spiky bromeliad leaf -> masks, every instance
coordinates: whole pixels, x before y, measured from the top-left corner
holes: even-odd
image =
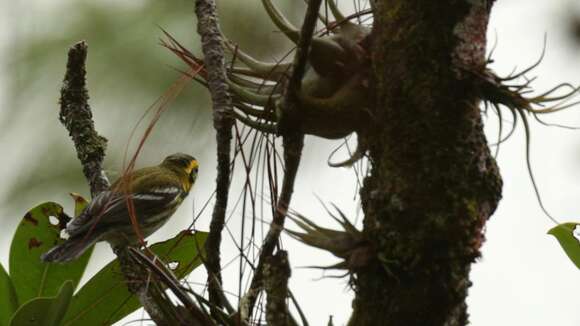
[[[293,130],[299,129],[302,133],[330,139],[337,139],[345,137],[355,132],[359,139],[366,137],[364,130],[368,127],[369,117],[368,105],[370,58],[368,49],[370,29],[365,26],[354,23],[339,12],[336,6],[333,2],[330,8],[337,21],[333,23],[325,23],[328,32],[312,37],[308,59],[308,64],[299,88],[296,110],[286,110],[281,106],[282,90],[289,81],[291,62],[262,62],[240,49],[223,35],[224,43],[231,52],[232,61],[227,70],[228,80],[234,108],[232,113],[237,120],[250,127],[264,133],[282,134],[292,126]],[[161,44],[175,54],[191,68],[195,70],[201,69],[197,81],[205,86],[207,75],[203,68],[203,59],[197,57],[165,31],[166,40],[161,40]],[[291,24],[270,0],[262,0],[263,7],[272,21],[283,34],[296,44],[300,31]],[[357,152],[348,161],[330,165],[338,167],[350,165],[364,156],[367,146],[358,146]]]
[[[488,67],[476,70],[470,69],[464,71],[474,77],[475,85],[480,97],[484,102],[485,110],[490,107],[497,113],[499,125],[496,155],[500,144],[509,138],[515,130],[517,120],[521,119],[524,128],[526,145],[525,150],[527,170],[539,205],[546,216],[558,225],[559,223],[548,211],[544,206],[541,195],[532,170],[531,157],[531,131],[527,116],[531,116],[540,123],[547,126],[556,126],[571,129],[578,129],[578,128],[549,123],[542,120],[540,116],[565,110],[579,104],[578,96],[580,92],[580,86],[575,86],[569,83],[561,83],[542,93],[534,95],[530,95],[534,91],[531,85],[535,78],[530,78],[526,76],[541,63],[545,53],[545,42],[544,48],[540,57],[535,63],[519,72],[514,72],[506,77],[501,77]],[[502,109],[507,109],[512,115],[512,127],[506,136],[503,136],[503,126]],[[490,57],[488,64],[493,62]]]
[[[341,226],[342,230],[334,230],[322,227],[316,224],[306,217],[291,211],[287,217],[295,223],[303,232],[299,232],[285,229],[286,233],[293,238],[307,245],[325,250],[342,259],[343,261],[331,266],[322,267],[318,266],[313,267],[327,269],[344,269],[352,271],[365,266],[374,254],[373,250],[365,239],[363,233],[354,226],[337,206],[333,205],[339,216],[337,216],[333,213],[325,206],[324,207],[328,214]]]

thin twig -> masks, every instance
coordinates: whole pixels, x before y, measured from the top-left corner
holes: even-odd
[[[250,318],[258,295],[263,285],[263,271],[265,259],[271,256],[278,241],[293,192],[295,180],[301,157],[304,140],[304,135],[300,130],[299,120],[291,118],[298,110],[298,93],[301,88],[301,83],[306,67],[310,46],[315,28],[319,10],[322,0],[311,0],[308,4],[308,8],[305,16],[295,54],[292,72],[284,97],[283,108],[289,117],[288,128],[280,128],[279,131],[283,137],[285,171],[280,196],[277,201],[273,219],[263,244],[259,259],[258,265],[251,282],[250,288],[243,299],[243,317]]]
[[[292,291],[288,290],[288,295],[299,315],[301,322],[303,326],[309,326],[308,320],[307,319],[304,313],[297,300],[293,294]]]
[[[205,68],[208,74],[207,81],[213,104],[213,117],[217,143],[217,162],[216,198],[210,226],[209,236],[205,245],[207,256],[208,285],[210,302],[217,307],[223,307],[221,299],[224,295],[221,293],[222,283],[220,261],[220,254],[221,234],[224,227],[230,181],[230,156],[233,120],[231,117],[232,107],[226,79],[226,70],[222,38],[219,29],[218,17],[214,0],[195,0],[195,10],[198,21],[198,33],[201,37]],[[211,313],[215,315],[214,308]]]

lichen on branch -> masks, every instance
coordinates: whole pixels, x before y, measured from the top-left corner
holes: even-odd
[[[91,189],[92,197],[109,188],[110,184],[102,169],[102,164],[104,159],[107,140],[98,134],[94,127],[91,109],[88,103],[89,96],[86,87],[86,71],[85,64],[88,47],[85,41],[81,41],[72,46],[69,51],[66,71],[61,91],[59,119],[67,129],[72,139],[79,159],[83,167],[83,171]],[[140,302],[154,321],[160,325],[165,324],[169,320],[174,320],[171,315],[166,312],[167,303],[173,304],[169,301],[166,301],[162,291],[154,287],[149,288],[149,281],[144,275],[148,275],[147,270],[130,259],[128,247],[119,247],[116,251],[122,271],[127,282],[129,291],[137,296]]]
[[[86,76],[85,62],[87,55],[87,46],[86,42],[82,41],[75,44],[69,51],[66,72],[61,90],[59,118],[61,122],[67,129],[74,143],[77,155],[83,167],[83,172],[89,183],[91,191],[91,195],[94,196],[109,187],[109,181],[102,171],[102,165],[105,154],[107,139],[99,135],[94,128],[91,109],[88,103],[89,96],[86,87]]]

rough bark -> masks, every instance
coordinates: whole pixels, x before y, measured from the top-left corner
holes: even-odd
[[[376,124],[370,128],[369,144],[372,169],[361,191],[361,199],[365,216],[363,233],[374,244],[375,258],[365,267],[356,271],[354,281],[356,295],[353,305],[354,310],[349,325],[466,325],[468,319],[465,301],[470,282],[469,278],[470,266],[480,255],[480,248],[484,240],[485,223],[494,211],[501,196],[502,181],[496,164],[488,148],[478,107],[479,99],[469,79],[462,73],[463,69],[482,69],[485,65],[486,30],[492,1],[481,0],[465,1],[384,0],[375,2],[372,56],[375,92],[372,113]]]
[[[288,282],[291,272],[288,259],[288,255],[286,251],[281,250],[274,255],[266,258],[265,266],[263,271],[264,285],[265,291],[267,295],[266,310],[266,320],[268,325],[275,326],[283,326],[290,325],[290,320],[287,303],[288,291]]]
[[[226,80],[226,74],[225,59],[215,3],[213,0],[196,0],[195,5],[195,10],[198,21],[198,32],[201,36],[205,67],[208,74],[208,86],[211,95],[213,108],[213,123],[216,130],[217,158],[216,199],[212,215],[209,235],[205,247],[207,254],[206,268],[208,272],[209,301],[217,307],[221,307],[226,303],[221,301],[224,296],[221,290],[222,282],[220,256],[221,234],[224,227],[227,206],[231,171],[230,166],[230,156],[233,120],[231,116],[231,101]],[[214,308],[211,313],[216,314]]]
[[[92,118],[92,112],[88,102],[89,96],[86,87],[86,74],[85,63],[87,55],[87,46],[86,42],[82,41],[77,43],[69,49],[66,72],[61,90],[59,119],[69,132],[69,134],[74,143],[78,158],[83,166],[83,172],[89,184],[92,197],[105,190],[109,188],[109,182],[102,170],[102,165],[105,155],[107,139],[101,136],[96,132]]]
[[[94,127],[94,123],[92,119],[92,112],[88,102],[89,97],[85,79],[86,75],[85,63],[87,55],[87,44],[82,40],[69,49],[66,71],[61,92],[59,118],[68,131],[72,139],[79,159],[83,167],[83,171],[90,187],[91,195],[95,196],[99,193],[109,188],[109,182],[102,169],[102,163],[104,159],[107,140],[98,134]],[[177,325],[176,314],[169,310],[174,306],[163,295],[163,291],[149,284],[147,279],[148,271],[130,259],[127,246],[116,250],[119,262],[129,290],[137,297],[152,319],[159,325]]]

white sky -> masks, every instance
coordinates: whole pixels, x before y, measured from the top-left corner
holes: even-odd
[[[472,325],[580,326],[577,297],[580,293],[579,272],[561,250],[555,239],[545,234],[553,225],[541,212],[533,191],[525,164],[524,134],[520,127],[514,136],[502,146],[498,160],[504,182],[503,198],[497,211],[488,223],[487,240],[483,248],[483,259],[473,267],[472,277],[473,283],[468,300]],[[571,9],[572,0],[498,0],[494,7],[489,30],[490,46],[497,39],[493,68],[501,74],[508,74],[514,66],[524,67],[534,62],[540,54],[545,32],[548,38],[545,60],[534,73],[539,77],[534,86],[541,91],[563,81],[580,84],[580,48],[569,48],[562,24],[566,22],[567,14]],[[532,122],[532,162],[536,179],[545,205],[552,214],[562,221],[580,221],[580,149],[580,132],[544,127]],[[327,202],[333,201],[351,217],[358,213],[353,199],[354,181],[352,170],[327,168],[325,161],[332,148],[329,142],[310,139],[307,145],[293,206],[319,223],[328,226],[334,225],[320,206],[315,195]],[[330,314],[334,315],[335,325],[346,324],[350,311],[351,292],[343,279],[320,278],[324,274],[315,270],[295,267],[290,283],[312,325],[325,325]],[[332,264],[337,261],[332,256],[286,239],[285,243],[290,252],[290,260],[293,267]],[[191,206],[193,200],[198,208],[213,189],[215,156],[213,150],[201,157],[201,173],[192,197],[184,206]],[[161,230],[153,239],[163,239],[189,224],[190,210],[182,208],[179,214],[182,218],[174,218],[169,226]],[[548,117],[549,121],[580,126],[580,107],[564,113]],[[0,9],[0,73],[10,53],[2,41],[10,30]],[[237,266],[226,269],[226,286],[236,293],[238,285],[229,280],[237,279]],[[9,241],[13,228],[0,243],[0,261],[6,267]],[[494,115],[485,121],[490,142],[495,141],[496,122]],[[5,156],[2,162],[9,164],[0,169],[0,179],[11,178],[8,167],[14,164]],[[16,144],[0,139],[0,145],[4,153],[14,150]],[[97,252],[98,257],[111,257],[107,245],[99,245]],[[229,243],[225,249],[224,262],[237,254]],[[200,271],[190,277],[191,281],[203,283],[205,278]],[[95,260],[89,264],[93,271],[103,265]],[[200,221],[198,227],[204,229],[208,219]],[[4,88],[0,86],[0,104],[4,95]],[[0,78],[10,78],[1,73]]]

